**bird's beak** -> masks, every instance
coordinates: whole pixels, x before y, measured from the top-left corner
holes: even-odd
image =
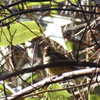
[[[47,52],[47,49],[44,49],[44,52]]]

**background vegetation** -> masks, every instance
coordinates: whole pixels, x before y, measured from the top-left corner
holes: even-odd
[[[0,100],[5,100],[3,99],[10,100],[95,100],[100,100],[100,88],[99,84],[100,76],[99,77],[100,69],[99,70],[100,62],[100,33],[100,7],[99,2],[92,0],[0,0],[0,58]],[[70,62],[62,62],[54,63],[46,65],[43,64],[43,50],[45,46],[48,41],[60,52],[65,55],[67,55],[73,60]],[[53,78],[47,75],[44,69],[48,67],[54,66],[56,65],[60,66],[62,65],[77,66],[80,70],[75,71],[63,74],[60,76]]]

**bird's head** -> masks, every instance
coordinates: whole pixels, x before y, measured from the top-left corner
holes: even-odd
[[[55,49],[54,48],[50,46],[46,46],[44,49],[44,53],[48,53],[46,54],[50,53],[55,52]]]

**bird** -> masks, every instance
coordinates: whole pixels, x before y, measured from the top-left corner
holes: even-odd
[[[47,64],[52,63],[63,61],[71,61],[67,58],[69,57],[67,57],[53,48],[52,46],[46,46],[44,49],[43,60],[43,64]],[[58,67],[54,67],[48,68],[45,69],[48,74],[52,76],[57,75],[59,75],[65,72],[74,71],[72,70],[76,70],[78,69],[74,66],[62,66]]]

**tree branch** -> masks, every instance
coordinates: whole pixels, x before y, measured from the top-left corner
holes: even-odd
[[[4,80],[9,78],[15,76],[22,74],[33,72],[39,70],[41,70],[47,68],[53,67],[57,67],[66,66],[64,67],[69,66],[79,66],[81,69],[81,66],[89,66],[90,68],[95,67],[96,67],[100,68],[100,64],[98,64],[90,62],[78,62],[78,63],[74,61],[67,61],[69,62],[65,61],[61,61],[59,62],[53,63],[42,65],[33,66],[33,67],[20,70],[17,71],[9,74],[5,74],[0,76],[0,80]]]
[[[64,80],[73,79],[79,78],[79,77],[87,75],[88,76],[92,75],[93,71],[95,74],[99,73],[100,75],[100,68],[94,69],[96,68],[89,68],[91,69],[86,69],[74,71],[65,73],[64,72],[61,76],[53,78],[48,78],[38,82],[28,87],[27,87],[20,91],[14,94],[7,98],[7,100],[18,100],[18,98],[22,98],[22,96],[24,96],[32,92],[41,88],[45,86],[47,86],[54,83]],[[85,83],[85,85],[91,84],[89,83]],[[90,83],[92,84],[96,82],[94,82],[94,81]]]
[[[25,2],[41,2],[50,1],[52,0],[21,0],[14,2],[5,6],[6,7],[11,7],[19,4]],[[0,10],[2,10],[1,7]],[[1,5],[0,4],[0,6],[1,6]]]
[[[83,11],[81,10],[69,9],[55,8],[39,8],[35,9],[31,9],[20,11],[15,13],[15,12],[8,16],[0,20],[0,23],[3,23],[1,22],[9,18],[17,15],[22,14],[28,13],[41,11],[45,11],[58,10],[68,11],[77,12],[83,12]],[[89,11],[85,11],[84,12],[85,13],[92,14],[96,14],[100,15],[100,13],[98,12]],[[6,26],[8,24],[6,23],[1,25],[0,26]]]

